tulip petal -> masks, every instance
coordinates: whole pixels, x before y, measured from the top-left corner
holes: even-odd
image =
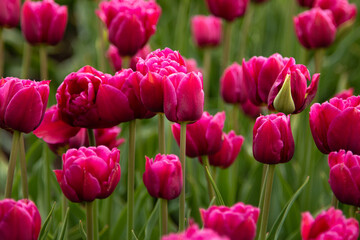
[[[62,191],[63,193],[70,201],[75,202],[81,202],[81,201],[77,195],[77,194],[73,188],[69,185],[66,179],[66,177],[64,177],[63,170],[54,170],[55,175]]]
[[[213,154],[219,151],[221,148],[223,140],[222,135],[223,134],[222,130],[224,126],[225,118],[225,114],[226,113],[222,112],[221,113],[217,113],[211,120],[207,129],[205,137],[207,141],[207,155],[209,154]]]
[[[98,180],[90,173],[85,171],[84,174],[84,183],[82,191],[83,195],[83,200],[86,201],[93,201],[101,192],[101,188]]]

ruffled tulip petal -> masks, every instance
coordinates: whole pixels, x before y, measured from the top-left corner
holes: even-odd
[[[140,83],[140,91],[141,99],[145,107],[149,110],[153,112],[163,112],[163,103],[164,99],[163,82],[164,82],[163,77],[156,73],[153,73],[149,72],[143,79]]]
[[[70,200],[73,202],[81,202],[81,201],[78,196],[74,189],[69,185],[64,175],[62,170],[54,170],[55,175],[62,191],[65,196]]]

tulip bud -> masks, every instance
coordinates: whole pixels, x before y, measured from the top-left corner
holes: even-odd
[[[260,116],[261,113],[260,108],[260,107],[255,105],[248,99],[245,103],[241,103],[240,106],[241,110],[245,113],[244,114],[255,120],[256,118]]]
[[[339,98],[343,99],[346,99],[352,96],[353,96],[354,90],[354,88],[350,88],[346,90],[344,90],[334,95],[336,96],[333,96]]]
[[[232,103],[230,104],[239,103],[244,103],[247,99],[248,94],[247,93],[247,88],[246,88],[244,80],[242,67],[238,64],[237,63],[233,63],[233,64],[226,68],[220,80],[221,93],[223,100],[227,103]]]
[[[291,95],[291,88],[290,79],[290,75],[287,75],[283,84],[283,85],[275,98],[273,104],[275,109],[286,114],[289,114],[295,111],[295,105]]]
[[[20,18],[20,0],[0,0],[0,27],[5,27],[12,28],[17,26],[19,22]]]
[[[235,19],[244,15],[246,11],[248,4],[249,0],[206,0],[207,6],[210,12],[214,15],[222,18],[229,22],[235,20]]]
[[[228,240],[230,239],[225,236],[219,236],[216,232],[211,229],[199,229],[197,225],[195,223],[194,225],[190,225],[190,226],[185,232],[177,233],[173,233],[162,237],[161,240]]]
[[[194,41],[198,47],[202,48],[203,47],[214,47],[219,45],[221,41],[222,29],[221,23],[221,19],[213,16],[206,16],[199,15],[192,17],[191,24],[192,34]]]
[[[329,9],[332,13],[337,27],[346,22],[350,22],[355,21],[356,16],[357,12],[357,8],[355,4],[350,4],[349,5],[348,0],[319,0],[315,1],[314,7],[318,7],[322,9]]]
[[[298,4],[301,6],[311,8],[313,7],[316,1],[317,0],[297,0]]]

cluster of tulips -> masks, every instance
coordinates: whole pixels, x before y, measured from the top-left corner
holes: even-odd
[[[65,197],[69,200],[86,206],[86,239],[98,239],[97,218],[97,199],[107,198],[113,193],[121,178],[120,155],[118,147],[126,141],[118,136],[121,132],[120,123],[129,122],[127,185],[127,235],[130,240],[134,234],[134,207],[135,137],[137,120],[158,117],[159,137],[158,154],[154,157],[143,156],[145,168],[142,176],[144,185],[151,196],[161,200],[161,231],[163,240],[185,239],[210,239],[253,240],[257,235],[260,240],[266,239],[272,187],[276,164],[288,163],[294,155],[295,144],[290,123],[291,116],[303,112],[315,98],[321,73],[311,75],[307,67],[277,53],[267,57],[257,56],[228,65],[230,48],[231,30],[234,20],[245,15],[250,0],[206,0],[209,11],[215,16],[194,16],[191,21],[193,39],[197,46],[204,50],[204,67],[201,71],[193,60],[186,59],[177,51],[167,48],[152,51],[147,43],[156,30],[156,26],[161,14],[161,7],[154,0],[113,0],[100,2],[96,14],[103,24],[99,35],[106,31],[110,44],[107,53],[103,52],[100,58],[107,57],[115,72],[114,76],[98,70],[91,66],[86,66],[66,76],[56,92],[57,104],[47,108],[50,89],[47,77],[45,45],[54,45],[62,40],[67,21],[67,7],[56,4],[53,0],[34,1],[26,0],[20,11],[20,0],[2,0],[0,4],[0,27],[17,27],[21,14],[21,30],[29,45],[40,45],[42,81],[34,81],[11,77],[2,77],[0,81],[0,127],[14,134],[6,184],[5,199],[0,201],[0,239],[38,239],[41,227],[41,218],[38,209],[29,198],[23,133],[32,133],[42,139],[55,154],[62,157],[62,169],[52,170]],[[336,199],[345,204],[360,207],[360,134],[360,96],[352,96],[352,92],[345,92],[322,104],[316,103],[311,106],[309,119],[311,131],[316,145],[322,153],[328,154],[330,172],[329,183]],[[260,201],[257,207],[239,202],[231,206],[225,206],[215,182],[214,167],[228,168],[234,163],[240,152],[244,139],[238,132],[236,118],[231,118],[233,130],[224,133],[225,111],[212,115],[204,110],[209,92],[210,49],[219,46],[222,41],[224,45],[222,67],[224,71],[220,79],[220,93],[225,103],[240,106],[245,113],[256,120],[253,127],[252,152],[255,160],[265,165]],[[313,8],[294,18],[295,32],[301,44],[308,49],[318,49],[330,46],[339,27],[350,26],[356,15],[356,7],[345,0],[316,0],[312,1],[298,1],[300,5]],[[309,212],[302,213],[301,234],[303,239],[357,239],[359,235],[359,224],[355,218],[346,218],[333,200],[333,207],[323,211],[314,219]],[[191,209],[200,212],[203,225],[202,229],[185,217],[186,202],[186,157],[198,158],[203,167],[208,186],[209,202],[213,205],[206,209]],[[168,234],[167,201],[179,198],[179,233]],[[171,131],[180,149],[180,156],[165,153],[165,117],[172,123]],[[20,160],[23,195],[24,199],[16,201],[11,199],[14,173],[18,156]],[[3,75],[3,58],[0,62],[0,75]],[[223,37],[221,19],[226,20]]]

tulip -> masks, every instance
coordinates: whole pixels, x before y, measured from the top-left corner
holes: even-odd
[[[210,12],[214,15],[218,17],[220,17],[230,22],[234,20],[239,17],[243,16],[245,13],[249,0],[206,0],[207,6]]]
[[[318,7],[324,9],[329,9],[333,14],[334,20],[336,24],[337,28],[338,27],[344,23],[350,21],[355,21],[356,16],[357,12],[357,9],[355,4],[350,4],[349,5],[348,0],[319,0],[315,1],[314,7]]]
[[[350,88],[346,90],[344,90],[334,95],[336,96],[333,96],[339,98],[343,99],[346,99],[352,96],[353,96],[354,88]]]
[[[295,61],[292,57],[286,65],[282,71],[273,85],[270,91],[268,101],[269,109],[275,109],[286,114],[294,113],[298,113],[302,111],[309,105],[316,95],[320,74],[314,74],[311,81],[311,84],[307,88],[307,81],[310,81],[310,75],[308,69],[303,65],[295,65]]]
[[[326,211],[323,211],[314,219],[309,212],[302,213],[301,228],[301,235],[303,240],[322,239],[339,239],[354,240],[358,239],[359,233],[359,225],[356,219],[352,218],[346,219],[341,210],[337,210],[333,208],[331,208]]]
[[[225,116],[225,112],[217,113],[214,117],[205,111],[197,122],[187,125],[186,138],[186,155],[192,158],[201,156],[206,155],[214,154],[220,150],[222,145],[223,140],[222,136],[223,136],[222,130],[224,126]],[[180,124],[172,124],[172,132],[176,141],[180,146]]]
[[[170,234],[161,238],[161,240],[228,240],[230,239],[225,236],[219,236],[216,232],[211,229],[199,229],[197,225],[193,224],[195,225],[192,225],[184,232],[174,234]]]
[[[333,15],[330,10],[323,10],[319,8],[314,8],[304,12],[295,17],[294,18],[294,25],[296,34],[301,44],[307,49],[322,48],[328,47],[332,44],[335,39],[336,31],[336,26],[334,20]]]
[[[26,0],[22,8],[21,23],[22,31],[24,36],[29,43],[34,45],[37,44],[43,44],[56,45],[63,38],[64,32],[66,27],[68,14],[66,6],[61,6],[56,3],[52,0],[45,0],[37,2]]]
[[[248,99],[247,100],[245,103],[241,103],[240,106],[240,107],[244,114],[255,120],[256,118],[260,116],[261,112],[259,107],[255,105]]]
[[[121,56],[134,56],[139,50],[145,46],[149,39],[155,32],[157,23],[161,13],[161,8],[157,5],[155,1],[134,0],[130,1],[123,1],[114,0],[101,2],[99,6],[100,10],[96,12],[99,17],[107,26],[109,33],[109,41],[117,47],[118,51]]]
[[[204,47],[214,47],[219,45],[221,41],[222,29],[221,23],[221,19],[213,16],[209,16],[197,15],[191,18],[191,26],[193,39],[197,46],[201,48]]]
[[[244,80],[248,90],[248,95],[250,100],[254,105],[259,106],[263,104],[267,104],[269,92],[273,84],[289,59],[288,58],[284,58],[279,54],[272,54],[269,58],[261,57],[252,57],[247,63],[244,58],[242,66]]]
[[[269,0],[252,0],[252,2],[257,3],[262,3],[267,1]]]
[[[285,163],[291,160],[294,153],[294,141],[291,130],[290,123],[290,117],[282,113],[272,114],[264,116],[257,117],[253,130],[253,152],[255,160],[265,164],[272,164]]]
[[[161,198],[165,199],[170,200],[177,198],[180,194],[183,184],[182,171],[181,164],[178,157],[172,154],[166,155],[157,154],[154,160],[149,158],[146,156],[146,160],[145,171],[143,175],[143,180],[146,187],[150,195],[156,198]]]
[[[239,64],[235,63],[232,64],[232,65],[225,69],[225,70],[220,80],[221,92],[222,97],[225,102],[234,104],[237,103],[242,103],[246,102],[247,98],[247,93],[244,80],[243,77],[243,72],[242,68]]]
[[[195,59],[191,58],[189,59],[183,59],[185,60],[185,64],[188,71],[189,72],[201,73],[203,72],[201,68],[199,68]]]
[[[301,6],[311,8],[313,7],[316,1],[317,0],[297,0],[298,4]]]
[[[0,27],[5,27],[12,28],[17,26],[19,22],[20,18],[20,0],[0,0]]]
[[[63,164],[63,170],[54,170],[58,182],[65,196],[72,202],[81,202],[83,201],[90,202],[96,199],[96,198],[101,199],[108,197],[115,189],[120,179],[121,171],[119,163],[120,157],[120,151],[116,149],[109,150],[106,146],[100,146],[98,147],[91,147],[87,148],[83,147],[79,149],[70,149],[62,156]]]
[[[18,201],[11,199],[5,199],[0,201],[0,235],[1,239],[9,239],[33,240],[37,240],[40,232],[41,226],[41,217],[39,212],[35,204],[31,201],[27,199],[23,199]]]
[[[200,209],[202,219],[205,229],[208,228],[212,229],[220,235],[229,237],[229,239],[234,240],[251,240],[255,238],[256,232],[256,224],[259,214],[259,209],[250,205],[246,205],[240,202],[229,208],[224,206],[213,206],[206,210],[204,209]]]
[[[10,77],[0,79],[0,127],[6,129],[11,129],[26,133],[31,132],[39,126],[43,118],[46,109],[49,93],[49,81],[44,81],[38,82]]]
[[[316,145],[321,152],[325,154],[328,154],[333,151],[338,151],[342,149],[351,151],[355,154],[360,154],[360,145],[358,144],[360,140],[360,112],[359,108],[360,102],[360,96],[353,96],[346,99],[332,98],[327,102],[320,104],[316,103],[310,108],[309,119],[311,131]]]

